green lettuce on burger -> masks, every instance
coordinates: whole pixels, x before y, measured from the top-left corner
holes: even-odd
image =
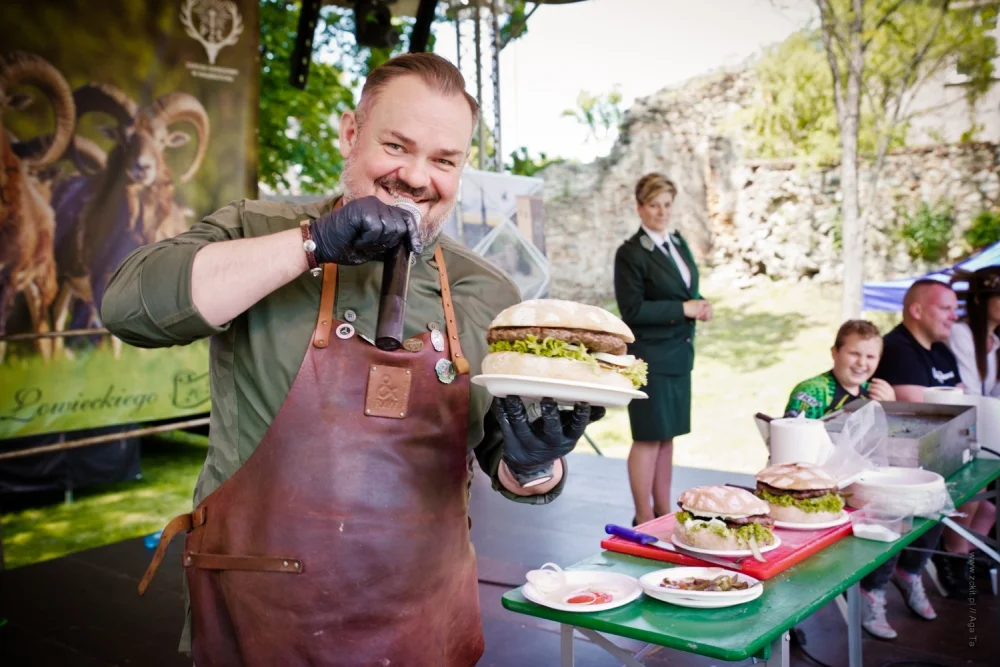
[[[800,462],[777,465],[766,468],[756,475],[757,485],[756,495],[770,505],[772,517],[779,521],[794,523],[823,523],[838,520],[845,504],[837,488],[837,482],[831,475],[814,465]]]
[[[620,389],[637,389],[647,384],[647,363],[627,353],[627,344],[635,341],[627,325],[608,311],[595,306],[554,299],[538,299],[519,303],[501,312],[491,324],[488,332],[489,352],[482,362],[482,373],[489,374],[532,376],[603,385]]]

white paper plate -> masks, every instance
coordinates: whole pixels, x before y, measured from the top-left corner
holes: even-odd
[[[763,593],[763,586],[756,586],[749,589],[754,592],[751,595],[737,598],[723,598],[725,597],[707,599],[701,598],[688,598],[677,596],[660,596],[652,593],[652,591],[645,590],[646,594],[666,603],[678,606],[694,608],[720,608],[734,606],[750,602],[760,597]]]
[[[655,571],[643,575],[639,580],[641,586],[646,593],[661,600],[668,601],[673,598],[695,600],[715,600],[724,599],[728,600],[749,601],[759,596],[763,587],[760,581],[745,574],[718,567],[675,567]],[[660,585],[663,579],[684,579],[691,578],[712,579],[720,575],[733,576],[749,585],[749,589],[732,591],[686,591],[667,588]]]
[[[709,555],[725,557],[739,557],[748,556],[752,557],[753,553],[749,549],[741,550],[714,550],[701,548],[689,545],[682,541],[678,540],[676,536],[672,536],[671,541],[676,545],[681,547],[687,551]],[[781,543],[780,537],[775,534],[774,541],[771,545],[759,547],[759,550],[762,554],[773,550],[779,547]]]
[[[606,572],[568,570],[564,572],[566,579],[566,588],[547,594],[542,593],[530,582],[523,585],[521,591],[525,598],[540,605],[562,611],[582,613],[592,613],[617,608],[633,601],[641,596],[643,589],[635,578],[623,574]],[[591,605],[567,604],[562,601],[572,592],[588,588],[603,590],[610,588],[615,593],[611,602]]]
[[[586,402],[592,405],[607,407],[625,407],[632,399],[644,399],[648,397],[644,392],[633,390],[626,390],[595,384],[526,376],[491,374],[483,374],[472,378],[473,383],[485,387],[490,394],[497,397],[505,397],[509,395],[515,395],[525,399],[534,399],[551,398],[560,404],[570,406],[577,402]]]
[[[774,521],[775,527],[783,529],[793,530],[810,531],[821,530],[843,525],[849,522],[850,518],[847,512],[842,510],[839,518],[831,521],[819,523],[795,523],[780,521]]]

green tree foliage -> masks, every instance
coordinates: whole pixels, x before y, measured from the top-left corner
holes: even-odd
[[[945,10],[942,2],[929,0],[910,2],[869,0],[865,5],[864,27],[861,36],[865,47],[862,77],[861,115],[858,127],[858,155],[874,159],[881,151],[904,146],[909,122],[925,110],[911,108],[909,95],[931,77],[955,66],[970,78],[966,90],[973,101],[988,89],[993,72],[992,60],[997,48],[989,33],[995,23],[996,10]],[[771,158],[797,158],[820,164],[833,164],[841,159],[840,133],[834,101],[831,68],[820,29],[808,29],[794,34],[766,52],[756,65],[760,97],[740,118],[749,130],[748,149],[755,156]],[[848,38],[843,30],[831,40],[842,79],[850,71],[842,49]],[[846,22],[850,14],[848,0],[832,0],[828,5]]]
[[[259,181],[277,191],[287,191],[294,188],[307,193],[328,193],[336,187],[343,167],[343,160],[337,144],[339,120],[342,113],[354,107],[356,97],[367,73],[393,56],[405,51],[408,46],[407,34],[412,21],[394,21],[393,26],[401,38],[394,49],[358,48],[354,38],[354,16],[352,10],[329,6],[324,8],[315,35],[312,60],[306,90],[301,90],[289,84],[289,66],[296,35],[301,4],[294,0],[260,0],[261,43]]]
[[[971,226],[963,235],[965,241],[970,251],[977,251],[989,247],[1000,240],[1000,212],[985,210],[978,213],[973,219]]]
[[[936,262],[945,258],[951,240],[955,219],[950,204],[940,204],[933,207],[924,201],[915,213],[904,215],[905,221],[900,230],[900,234],[912,258],[930,262]]]
[[[579,93],[577,99],[577,106],[573,109],[564,110],[561,115],[572,118],[585,127],[588,132],[588,140],[592,139],[598,141],[605,139],[614,131],[618,129],[624,117],[624,112],[621,107],[623,97],[616,86],[611,92],[604,94],[593,94],[585,90]]]
[[[564,162],[563,158],[549,158],[545,152],[540,152],[537,158],[531,156],[527,147],[523,146],[515,151],[510,153],[510,159],[506,166],[507,170],[514,175],[532,176],[549,165]]]

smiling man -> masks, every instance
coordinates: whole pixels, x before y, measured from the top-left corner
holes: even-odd
[[[831,412],[838,410],[855,398],[861,398],[888,401],[895,400],[895,394],[891,386],[883,380],[871,379],[878,366],[882,351],[882,339],[876,326],[865,320],[849,320],[839,328],[832,350],[833,368],[827,372],[799,383],[792,391],[785,412],[785,417],[794,417],[804,414],[805,418],[818,419]]]
[[[190,597],[190,625],[180,648],[192,651],[196,666],[416,665],[460,667],[475,665],[483,651],[474,553],[469,541],[468,490],[474,457],[492,479],[494,489],[519,502],[544,504],[560,493],[566,474],[562,460],[602,410],[582,404],[562,414],[552,401],[543,401],[539,419],[529,425],[523,404],[515,396],[496,401],[469,381],[488,351],[486,331],[497,313],[520,300],[516,285],[486,261],[439,233],[453,208],[479,110],[456,67],[432,53],[397,57],[369,74],[357,110],[342,115],[339,141],[345,160],[342,196],[311,207],[242,200],[210,215],[179,236],[135,251],[116,271],[103,300],[104,325],[126,342],[143,347],[167,347],[211,336],[211,424],[209,453],[195,489],[195,510],[170,521],[139,591],[145,591],[172,536],[187,531],[183,560]],[[401,243],[413,249],[402,349],[390,353],[373,346],[384,255]],[[418,208],[420,221],[394,202],[402,199]]]

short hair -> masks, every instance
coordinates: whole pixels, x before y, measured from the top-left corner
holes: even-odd
[[[945,288],[954,292],[954,288],[949,284],[936,280],[927,278],[923,278],[915,281],[907,290],[904,296],[903,303],[903,311],[905,316],[911,305],[917,301],[920,297],[928,288],[937,287]]]
[[[674,183],[663,175],[655,172],[644,175],[637,183],[635,189],[635,196],[638,204],[643,205],[647,204],[664,192],[669,193],[672,197],[676,197],[677,189]]]
[[[845,345],[849,336],[857,336],[864,340],[875,338],[881,338],[880,332],[877,326],[871,322],[866,320],[848,320],[842,324],[837,333],[834,345],[834,348],[838,350]]]
[[[470,108],[474,126],[479,120],[480,107],[475,98],[466,91],[465,80],[460,70],[450,62],[437,54],[420,52],[400,55],[390,59],[369,73],[364,84],[359,102],[355,112],[358,124],[362,124],[364,115],[370,111],[382,90],[393,80],[405,76],[415,76],[432,89],[445,95],[463,95]]]

